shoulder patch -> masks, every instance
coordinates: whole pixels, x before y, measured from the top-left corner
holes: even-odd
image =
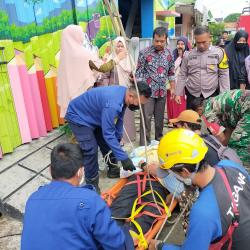
[[[224,50],[223,51],[223,57],[221,61],[218,66],[220,69],[228,69],[229,65],[228,67],[228,59],[226,54]]]

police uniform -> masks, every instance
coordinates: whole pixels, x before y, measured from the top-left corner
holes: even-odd
[[[98,163],[98,145],[103,155],[106,155],[111,149],[114,156],[111,155],[111,159],[112,163],[116,163],[115,157],[118,161],[126,160],[128,156],[121,147],[119,141],[123,135],[123,117],[125,112],[126,106],[124,102],[127,88],[122,86],[109,86],[107,87],[100,87],[92,89],[72,100],[69,105],[65,118],[68,122],[70,127],[78,142],[84,154],[83,166],[85,167],[85,177],[86,181],[94,179],[98,176],[98,172],[99,168]]]
[[[176,86],[176,95],[179,96],[183,95],[184,88],[186,87],[187,103],[189,109],[190,107],[190,103],[194,97],[198,97],[202,96],[205,98],[219,94],[216,92],[223,92],[230,89],[230,87],[228,61],[225,51],[221,47],[210,46],[210,48],[202,53],[195,48],[190,52],[185,53],[182,63]]]
[[[21,250],[61,250],[65,249],[70,250],[95,250],[99,249],[116,250],[134,249],[133,247],[127,248],[128,242],[130,245],[132,240],[127,230],[123,231],[111,217],[110,210],[100,196],[90,189],[90,185],[82,187],[76,187],[64,181],[52,181],[51,183],[40,188],[34,193],[30,197],[27,202],[25,211],[23,232],[21,242]]]

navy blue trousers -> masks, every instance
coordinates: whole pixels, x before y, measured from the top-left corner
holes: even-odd
[[[91,128],[86,126],[77,125],[69,122],[68,124],[76,138],[77,141],[83,153],[83,164],[85,172],[85,177],[90,180],[91,179],[97,177],[99,168],[98,161],[98,146],[99,146],[103,156],[105,156],[110,150],[110,149],[103,137],[101,127],[98,127],[94,129]],[[110,156],[113,163],[117,163],[116,162],[115,158],[112,153]]]

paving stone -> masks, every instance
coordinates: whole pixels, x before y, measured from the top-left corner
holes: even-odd
[[[66,143],[70,142],[70,138],[66,135],[65,134],[61,136],[57,139],[47,145],[46,147],[52,149],[58,144],[61,143]]]
[[[11,153],[4,155],[3,159],[0,160],[0,172],[4,170],[10,166],[13,165],[24,158],[27,155],[31,154],[44,145],[45,145],[56,138],[61,136],[63,133],[58,129],[56,129],[49,133],[47,137],[42,137],[38,139],[36,139],[31,142],[27,144],[24,144],[16,148],[13,153]]]
[[[41,175],[45,177],[50,180],[52,180],[52,178],[50,172],[50,168],[49,167],[47,168],[43,171],[42,170]]]
[[[15,149],[13,153],[11,153],[4,155],[3,159],[0,160],[0,172],[4,170],[10,166],[16,163],[25,157],[25,155],[26,155],[30,154],[36,150],[36,148],[29,143],[30,144],[26,144],[22,145]]]
[[[107,191],[109,189],[120,179],[118,178],[113,179],[107,178],[107,176],[106,171],[100,171],[99,174],[100,177],[99,182],[99,186],[101,190],[101,192]]]
[[[50,164],[50,156],[51,150],[45,147],[44,147],[31,155],[22,161],[19,162],[19,164],[36,172],[39,172]]]
[[[30,179],[35,175],[34,173],[21,167],[17,165],[15,165],[1,174],[0,177],[0,202],[4,199],[15,190],[17,189],[26,182]]]
[[[20,242],[21,236],[19,235],[15,235],[16,234],[21,234],[22,230],[22,224],[21,222],[7,216],[4,216],[0,217],[0,222],[1,228],[0,233],[0,249],[3,250],[20,250]],[[1,238],[2,237],[8,235],[14,235],[16,236],[14,236]]]
[[[6,198],[4,205],[2,206],[8,210],[10,215],[15,218],[20,219],[21,219],[25,209],[25,205],[27,200],[32,193],[36,191],[39,187],[49,183],[49,181],[45,178],[41,176],[37,176],[20,189],[7,199]]]
[[[0,240],[0,250],[20,250],[21,248],[21,236],[17,235],[19,236],[14,236],[1,239]]]
[[[44,146],[57,138],[63,135],[64,133],[58,128],[59,129],[52,130],[52,131],[48,133],[46,137],[41,137],[38,139],[32,141],[31,144],[37,149],[43,146]]]

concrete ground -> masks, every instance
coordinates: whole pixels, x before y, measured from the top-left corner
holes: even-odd
[[[4,156],[4,157],[0,162],[0,210],[3,214],[0,218],[0,250],[13,250],[20,249],[20,242],[22,227],[22,219],[26,202],[31,193],[38,189],[38,187],[47,183],[51,180],[49,171],[50,153],[53,147],[59,143],[65,142],[69,142],[69,138],[58,129],[53,131],[46,137],[35,140],[28,144],[23,145],[19,147],[12,153]],[[100,187],[102,191],[109,189],[118,179],[108,179],[106,176],[106,169],[101,157],[99,157],[100,173]],[[183,239],[183,235],[180,223],[179,223],[168,241],[175,243],[180,243]],[[165,238],[172,225],[169,225],[163,230],[161,238]],[[139,124],[138,119],[136,119],[137,131],[139,130]],[[130,144],[124,148],[129,151],[131,149]],[[139,145],[135,142],[135,146]]]

